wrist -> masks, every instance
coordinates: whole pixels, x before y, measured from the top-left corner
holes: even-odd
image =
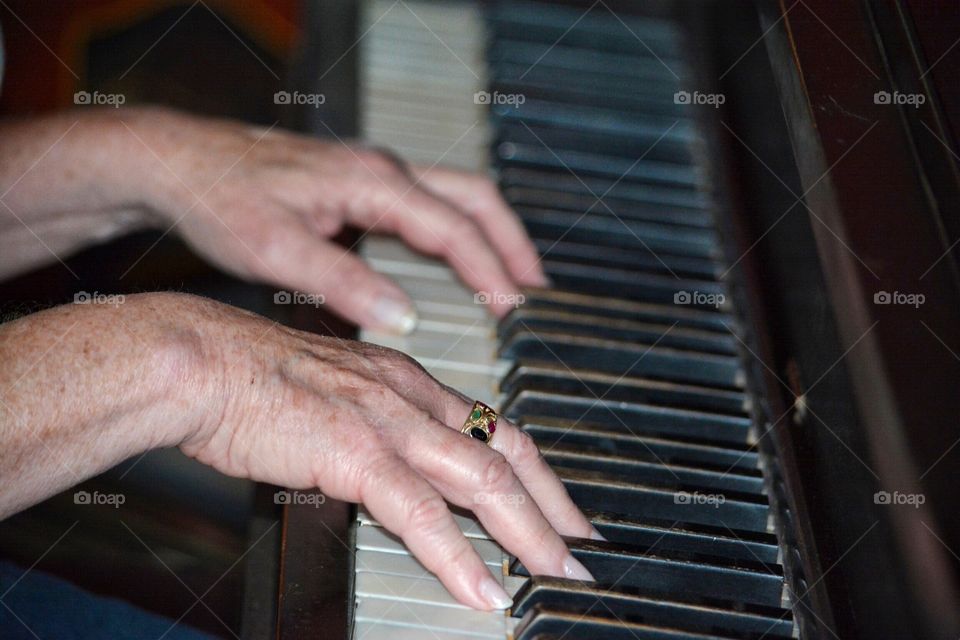
[[[132,304],[127,311],[132,315],[131,321],[137,325],[149,324],[145,334],[147,338],[149,381],[148,388],[154,389],[155,409],[165,423],[158,433],[164,439],[158,446],[180,446],[187,443],[205,440],[218,425],[223,412],[223,361],[215,332],[211,331],[211,309],[216,303],[189,294],[160,292],[130,296]]]

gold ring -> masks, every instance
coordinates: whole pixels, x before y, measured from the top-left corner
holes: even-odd
[[[482,442],[489,443],[489,442],[496,430],[498,416],[494,410],[480,401],[476,401],[472,410],[461,429],[461,433],[469,436]]]

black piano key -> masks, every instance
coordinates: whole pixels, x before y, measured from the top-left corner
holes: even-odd
[[[631,455],[622,455],[593,451],[585,451],[569,444],[558,444],[541,448],[543,457],[554,468],[566,468],[593,471],[630,482],[690,491],[721,492],[727,495],[731,492],[748,494],[765,495],[764,480],[758,470],[706,468],[663,461],[651,450],[644,454],[638,451]]]
[[[579,369],[570,369],[560,364],[544,365],[517,363],[500,382],[500,392],[508,396],[520,390],[541,391],[635,403],[650,404],[742,416],[746,416],[750,408],[744,392],[649,379],[631,375],[627,376],[606,374]]]
[[[542,267],[555,286],[567,291],[605,296],[617,296],[625,299],[705,309],[721,309],[727,306],[726,288],[720,282],[680,277],[669,269],[669,255],[661,256],[645,248],[637,247],[636,251],[646,253],[663,265],[667,273],[640,273],[626,270],[580,264],[571,264],[552,260],[548,257],[541,261]]]
[[[627,249],[645,249],[666,254],[702,258],[718,258],[718,238],[713,231],[707,229],[621,219],[607,211],[601,203],[590,214],[529,207],[514,207],[532,237],[583,243],[599,247],[615,247]]]
[[[561,364],[571,368],[602,372],[618,375],[635,375],[680,382],[730,388],[743,388],[744,374],[736,357],[669,348],[640,343],[631,343],[550,332],[533,333],[522,329],[515,330],[500,346],[500,355],[509,360],[525,362],[530,361]]]
[[[511,311],[498,325],[497,334],[500,340],[520,329],[538,333],[546,331],[583,335],[606,339],[647,344],[656,344],[666,347],[726,355],[737,355],[739,343],[732,334],[677,327],[672,324],[658,324],[607,318],[600,316],[571,313],[523,307]]]
[[[569,44],[620,53],[634,53],[645,48],[639,43],[638,37],[660,55],[678,56],[680,51],[680,34],[675,24],[664,20],[658,20],[647,17],[640,19],[627,15],[620,16],[622,23],[610,14],[585,12],[580,9],[558,5],[516,1],[492,3],[487,15],[491,30],[498,38],[513,38],[550,45],[562,39],[566,40]]]
[[[526,423],[542,419],[565,420],[594,425],[600,428],[633,435],[655,435],[683,441],[711,444],[730,443],[744,445],[750,443],[751,422],[748,418],[644,404],[635,404],[592,398],[577,397],[543,391],[517,390],[503,405],[501,413],[515,423]]]
[[[520,420],[521,430],[529,434],[541,448],[552,451],[556,447],[565,445],[586,453],[602,453],[622,455],[636,460],[659,461],[669,464],[695,465],[707,469],[724,472],[728,470],[748,471],[757,469],[757,452],[744,449],[707,445],[606,430],[587,423],[568,421],[531,420],[525,418]]]
[[[637,549],[628,550],[619,548],[614,543],[573,540],[569,543],[570,551],[593,575],[598,586],[614,586],[643,589],[647,593],[671,594],[680,593],[710,598],[720,594],[734,601],[770,607],[782,606],[784,595],[782,567],[746,561],[734,561],[701,553],[682,553],[665,550]],[[511,563],[510,573],[515,575],[530,576],[529,572],[518,558]]]
[[[714,634],[705,635],[639,623],[627,622],[597,615],[571,613],[545,608],[538,605],[527,611],[526,616],[517,626],[514,632],[514,640],[714,640],[721,637]]]
[[[651,93],[657,85],[677,91],[678,85],[669,68],[663,66],[663,61],[644,52],[636,52],[632,55],[613,54],[597,50],[557,43],[552,46],[503,38],[498,38],[487,49],[488,62],[492,68],[504,62],[520,66],[549,68],[586,74],[592,73],[629,79],[642,79],[648,81]],[[682,68],[681,64],[673,60],[678,69]],[[521,75],[516,76],[517,81],[525,79]]]
[[[593,77],[590,83],[557,83],[558,76],[569,81],[570,72],[556,68],[546,67],[526,76],[522,81],[517,78],[525,72],[519,65],[510,63],[501,63],[491,69],[490,91],[505,94],[522,94],[528,99],[574,105],[612,108],[639,116],[646,114],[659,116],[668,115],[679,118],[685,117],[684,106],[676,104],[668,86],[658,93],[638,93],[630,90],[628,84],[618,77],[602,78]],[[664,149],[654,148],[659,154],[671,153],[690,161],[690,149],[680,145],[667,145]],[[569,138],[564,139],[563,148],[576,148],[583,145],[576,138],[585,139],[588,135],[579,136],[580,130],[569,130]],[[617,144],[608,135],[600,138],[606,144]],[[649,149],[649,145],[632,155],[635,159]],[[499,138],[509,140],[515,137],[504,131]],[[554,149],[554,144],[544,138],[544,143]]]
[[[586,196],[618,199],[630,202],[708,210],[709,203],[702,190],[688,186],[650,184],[631,180],[625,177],[618,180],[592,176],[581,176],[573,175],[566,169],[535,168],[514,166],[501,167],[499,174],[499,181],[503,188],[514,186],[549,190],[564,193]]]
[[[739,496],[735,499],[717,494],[696,494],[686,491],[676,491],[630,483],[591,472],[561,468],[557,468],[556,472],[576,504],[583,509],[592,509],[637,519],[648,518],[713,526],[734,531],[769,532],[769,507],[766,501],[749,496]]]
[[[793,630],[793,620],[789,611],[774,608],[754,607],[747,611],[738,610],[743,605],[727,601],[709,605],[680,602],[649,594],[632,592],[626,590],[612,591],[590,584],[554,578],[536,576],[527,581],[515,597],[511,615],[521,618],[536,607],[570,613],[590,613],[600,617],[608,617],[625,621],[665,626],[692,632],[729,634],[734,637],[751,637],[790,638]]]
[[[503,196],[512,206],[526,206],[556,209],[581,213],[588,211],[612,212],[624,220],[636,220],[704,228],[713,228],[713,220],[710,213],[701,209],[673,204],[656,202],[640,202],[596,194],[569,192],[533,186],[515,185],[503,188]],[[602,197],[602,204],[598,202]]]
[[[525,100],[523,105],[494,105],[490,112],[495,125],[509,124],[567,128],[578,127],[585,131],[603,135],[624,136],[639,142],[645,141],[651,147],[665,140],[671,143],[695,140],[697,135],[689,118],[647,115],[641,118],[620,113],[614,110],[602,110],[571,105],[560,105],[541,100]],[[611,176],[613,180],[627,178],[635,180],[643,176],[643,172],[625,172],[636,159],[624,164],[622,157],[619,165],[625,170]],[[531,161],[527,163],[535,168],[556,167],[556,160],[539,164]],[[501,151],[493,155],[501,161],[508,156]],[[536,147],[548,151],[542,144],[534,145],[522,145],[526,148]],[[695,171],[695,166],[684,163],[688,173]],[[599,153],[594,157],[600,161],[605,157]],[[580,159],[577,164],[584,165],[586,159]],[[688,181],[677,184],[698,184]],[[529,156],[525,156],[529,160],[533,159]],[[598,174],[610,173],[606,171]]]
[[[721,310],[705,309],[689,305],[679,305],[672,303],[661,303],[641,302],[593,293],[576,292],[553,289],[526,289],[524,307],[562,311],[572,313],[582,313],[606,317],[672,325],[676,323],[677,327],[689,327],[724,332],[736,331],[737,325],[733,317]]]
[[[645,624],[621,621],[592,612],[588,614],[576,614],[548,608],[536,605],[518,625],[512,637],[516,640],[699,640],[723,640],[723,637],[714,634],[704,635]]]
[[[691,158],[691,151],[688,145],[681,141],[663,140],[652,146],[648,141],[624,137],[613,138],[609,136],[583,131],[578,128],[545,127],[537,124],[506,122],[498,130],[498,136],[494,144],[505,142],[546,147],[555,151],[596,152],[600,150],[606,155],[630,159],[634,161],[641,157],[645,159],[688,163]],[[527,99],[537,99],[537,94],[526,93]],[[500,90],[505,93],[510,93],[509,87]],[[608,97],[602,97],[603,102],[609,102]]]
[[[772,565],[779,564],[779,548],[774,534],[742,531],[735,533],[725,528],[655,520],[650,518],[638,520],[607,514],[586,511],[589,520],[607,540],[628,548],[634,545],[642,545],[649,548],[664,548],[676,551],[705,553],[734,560],[755,561]]]
[[[549,255],[550,262],[593,266],[631,272],[643,272],[674,275],[681,278],[711,280],[718,280],[721,274],[716,262],[711,259],[670,255],[655,255],[649,252],[613,247],[605,247],[600,252],[594,245],[572,242],[565,238],[561,240],[532,237],[539,255]]]
[[[503,141],[494,151],[498,163],[507,166],[545,167],[565,170],[578,174],[627,179],[659,184],[693,187],[702,185],[704,178],[700,170],[693,166],[680,162],[618,158],[597,153],[557,150],[552,150],[541,144],[523,144]],[[513,114],[496,107],[495,114],[505,119],[519,119],[548,124],[555,122],[559,125],[565,124],[568,119],[565,114],[549,108],[536,101],[528,101]],[[671,127],[673,123],[646,123],[612,122],[607,126],[620,128],[620,135],[634,135],[643,140],[649,140],[650,146]]]

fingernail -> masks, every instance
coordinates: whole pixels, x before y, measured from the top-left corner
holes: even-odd
[[[480,593],[484,600],[488,603],[495,609],[506,609],[512,606],[513,601],[499,583],[491,576],[487,576],[480,585]]]
[[[379,326],[402,335],[406,335],[412,332],[416,326],[418,321],[417,313],[408,300],[392,293],[382,295],[374,304],[372,310],[373,319]]]
[[[602,535],[599,532],[595,527],[591,527],[590,539],[602,541],[607,541],[607,539]]]
[[[589,581],[594,581],[595,579],[583,565],[570,554],[564,562],[563,567],[565,576],[570,579]]]

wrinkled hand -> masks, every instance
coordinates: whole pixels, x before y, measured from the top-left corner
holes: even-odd
[[[545,281],[533,245],[491,181],[480,176],[441,168],[406,167],[382,152],[222,120],[205,120],[163,110],[131,111],[124,120],[140,147],[141,162],[150,179],[144,185],[150,206],[171,223],[203,255],[234,274],[309,293],[324,294],[328,307],[363,327],[395,331],[409,330],[416,319],[409,299],[394,282],[374,272],[357,257],[328,240],[345,225],[397,235],[416,250],[445,259],[471,288],[514,295],[520,285],[543,285]],[[500,316],[511,308],[494,295],[491,309]]]
[[[474,511],[487,531],[536,574],[590,579],[589,573],[571,556],[560,535],[587,537],[597,534],[544,461],[530,437],[502,418],[490,446],[458,433],[473,404],[429,376],[416,362],[399,352],[367,344],[294,331],[233,308],[190,296],[163,296],[153,317],[165,314],[188,323],[216,364],[208,377],[205,414],[210,418],[181,444],[183,451],[223,472],[298,489],[318,487],[332,498],[363,503],[381,524],[401,537],[412,552],[463,604],[483,609],[508,606],[509,599],[457,526],[445,501]]]

